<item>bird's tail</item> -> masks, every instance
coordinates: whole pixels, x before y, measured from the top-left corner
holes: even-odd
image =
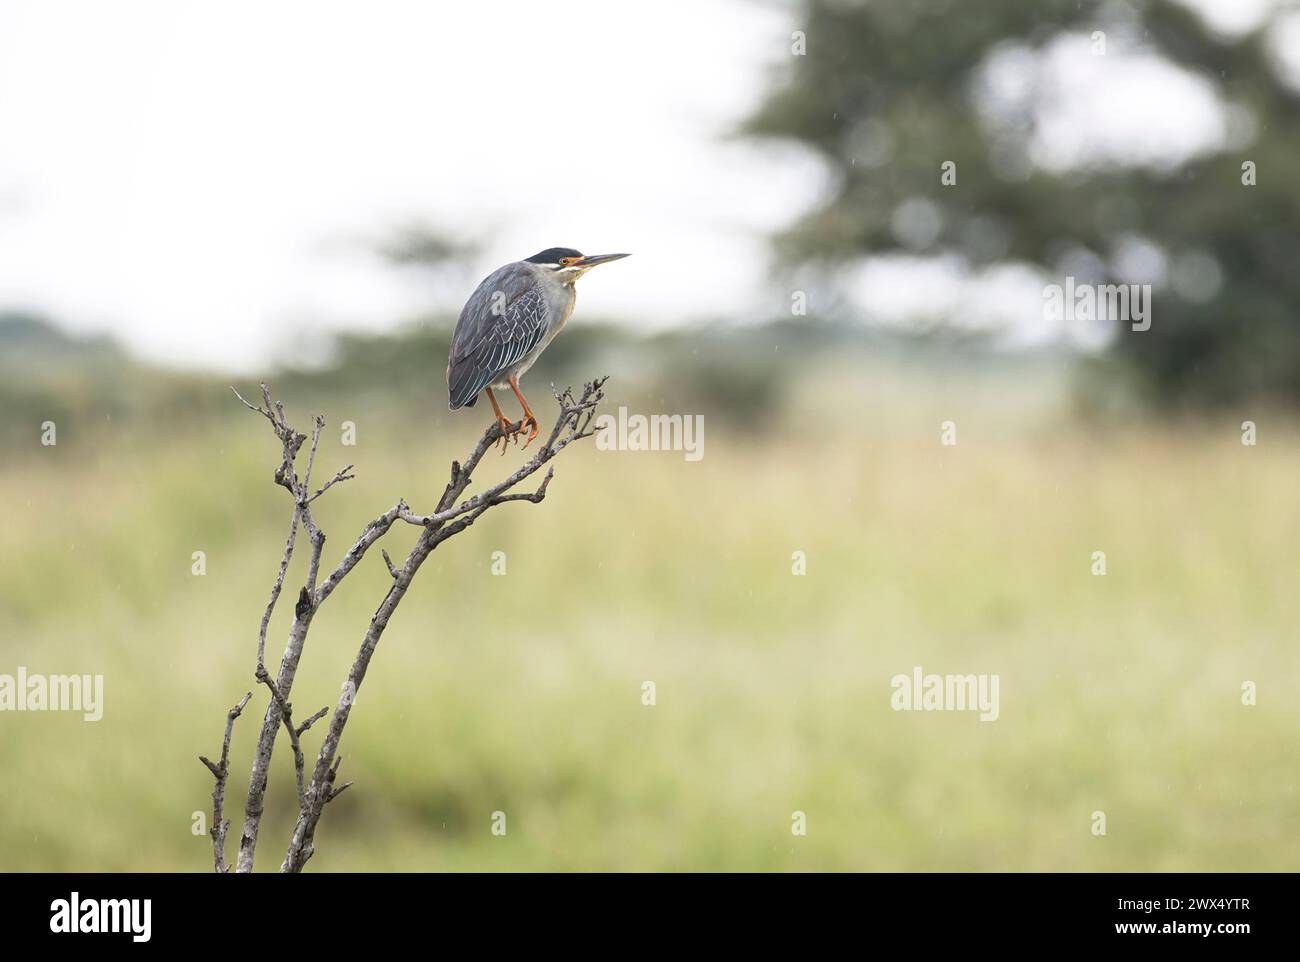
[[[476,403],[481,387],[476,381],[474,369],[469,364],[458,367],[453,365],[448,367],[449,405],[451,410],[456,410],[462,407],[472,408]]]

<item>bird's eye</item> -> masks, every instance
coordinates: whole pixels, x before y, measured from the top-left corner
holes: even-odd
[[[570,256],[561,257],[559,262],[561,266],[567,266],[577,261],[578,258]]]

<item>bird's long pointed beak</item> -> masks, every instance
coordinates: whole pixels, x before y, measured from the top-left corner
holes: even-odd
[[[612,253],[614,254],[594,255],[585,256],[580,260],[571,265],[586,269],[604,263],[624,258],[631,255],[625,253]]]

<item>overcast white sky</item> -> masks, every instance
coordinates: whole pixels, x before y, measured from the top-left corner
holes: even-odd
[[[458,307],[469,287],[395,271],[368,252],[387,230],[423,220],[489,239],[480,271],[554,245],[637,255],[583,279],[580,312],[662,326],[712,314],[771,316],[763,234],[794,219],[822,188],[818,166],[790,151],[762,151],[718,137],[757,103],[766,85],[765,67],[788,55],[791,22],[770,5],[731,0],[678,3],[412,2],[190,2],[186,0],[0,0],[0,307],[38,308],[73,329],[112,331],[143,355],[180,364],[252,368],[288,341],[339,327],[384,328],[432,301]],[[1139,73],[1126,76],[1113,70],[1072,78],[1064,90],[1110,85],[1103,98],[1125,105],[1117,135],[1195,144],[1218,137],[1212,98],[1188,88],[1186,112],[1170,111],[1170,77]],[[1255,21],[1271,0],[1187,0],[1232,31]],[[1107,115],[1094,98],[1079,105],[1078,143],[1103,142]],[[663,272],[671,258],[685,251],[710,259],[708,271]],[[867,296],[885,307],[898,282],[885,278]],[[1069,121],[1053,145],[1069,154]]]
[[[716,134],[757,102],[762,67],[788,47],[788,28],[768,9],[741,2],[692,3],[688,19],[677,4],[490,2],[79,2],[0,3],[0,304],[37,306],[75,328],[114,330],[140,352],[181,363],[250,365],[289,333],[318,325],[383,326],[440,294],[459,304],[469,290],[432,291],[431,282],[378,264],[365,247],[389,229],[420,219],[491,236],[483,270],[557,244],[590,252],[633,251],[636,258],[583,280],[584,311],[661,324],[692,314],[734,311],[752,299],[763,250],[759,234],[791,218],[811,196],[811,173],[805,165],[763,161],[750,146],[722,144]],[[657,282],[657,268],[684,250],[715,259],[706,277],[681,277],[676,289]]]

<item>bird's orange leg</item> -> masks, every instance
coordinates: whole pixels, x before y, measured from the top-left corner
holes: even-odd
[[[501,454],[504,455],[511,434],[510,430],[512,423],[503,414],[497,403],[490,387],[484,389],[494,411],[501,428]],[[514,436],[517,438],[517,431]]]
[[[523,409],[525,417],[522,428],[531,428],[529,435],[523,446],[525,448],[539,435],[540,427],[534,413],[519,389],[517,377],[509,377],[508,382]]]

